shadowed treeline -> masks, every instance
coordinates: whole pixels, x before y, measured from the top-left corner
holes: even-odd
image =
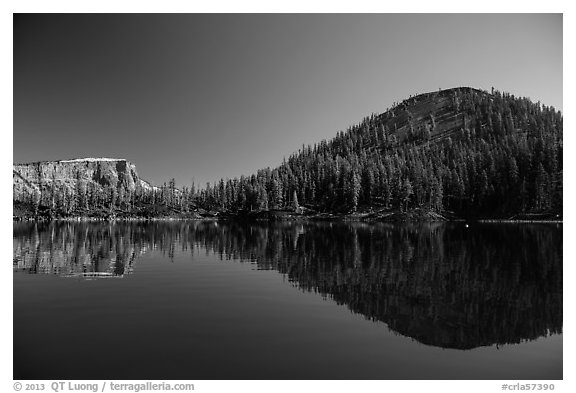
[[[85,271],[107,272],[121,275],[132,270],[138,256],[154,248],[172,259],[177,254],[195,254],[199,251],[216,254],[219,258],[255,262],[259,269],[273,269],[284,275],[298,288],[318,293],[371,320],[385,322],[391,330],[425,344],[447,348],[468,349],[487,345],[516,343],[562,332],[562,225],[510,224],[431,224],[396,225],[391,224],[287,222],[276,223],[193,222],[114,223],[14,223],[14,269],[31,272],[68,274]]]

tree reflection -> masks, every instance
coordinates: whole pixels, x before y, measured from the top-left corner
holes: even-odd
[[[410,225],[295,222],[259,223],[193,221],[189,222],[85,223],[14,223],[14,269],[35,273],[108,272],[118,276],[131,272],[138,256],[150,250],[157,250],[172,260],[176,255],[200,250],[218,255],[222,259],[254,262],[259,269],[273,269],[286,276],[293,285],[303,290],[315,292],[375,321],[382,321],[392,330],[425,344],[448,348],[466,349],[488,345],[514,343],[562,332],[562,225],[474,224],[467,228],[464,224],[414,224]]]

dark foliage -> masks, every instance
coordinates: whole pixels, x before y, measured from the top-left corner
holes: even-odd
[[[334,139],[303,147],[275,169],[265,168],[250,176],[218,181],[198,191],[194,187],[177,189],[174,179],[155,190],[136,189],[132,194],[119,189],[89,190],[79,182],[74,191],[46,190],[42,196],[30,195],[26,201],[34,212],[42,205],[61,215],[127,214],[139,216],[180,215],[195,211],[236,213],[245,211],[286,209],[299,212],[302,207],[320,212],[345,213],[374,210],[408,211],[417,208],[440,213],[449,212],[462,217],[482,217],[509,218],[519,215],[546,214],[550,216],[562,215],[562,140],[563,118],[559,111],[509,94],[490,93],[470,88],[457,88],[412,97],[380,115],[371,115],[358,124],[338,133]]]
[[[553,108],[498,92],[492,94],[469,88],[460,88],[425,94],[411,98],[380,115],[372,115],[331,140],[303,148],[277,168],[260,170],[256,175],[220,182],[218,186],[209,186],[197,195],[197,201],[206,208],[253,209],[284,207],[296,198],[303,205],[320,211],[353,212],[360,208],[394,208],[402,210],[418,207],[440,212],[449,210],[465,216],[507,217],[522,213],[539,212],[562,214],[562,114]]]

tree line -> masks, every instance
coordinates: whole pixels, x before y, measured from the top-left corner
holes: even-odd
[[[403,212],[416,208],[442,213],[448,211],[467,216],[507,216],[520,213],[562,213],[562,114],[551,107],[496,91],[491,94],[473,89],[456,89],[410,98],[382,114],[367,117],[329,141],[324,140],[312,146],[304,146],[286,159],[276,168],[265,168],[250,176],[216,181],[201,188],[194,186],[177,188],[174,178],[160,187],[127,189],[121,181],[116,187],[84,182],[79,175],[75,185],[59,188],[55,180],[40,192],[20,197],[37,208],[42,205],[65,214],[98,209],[111,211],[141,212],[144,206],[187,213],[198,209],[232,212],[274,209],[297,209],[303,207],[320,212],[351,213],[376,209],[395,209]],[[423,117],[412,109],[417,105],[433,105],[443,100],[449,103]],[[456,127],[444,127],[438,124],[446,118],[455,119]]]
[[[470,89],[450,91],[451,110],[463,119],[462,126],[447,136],[435,137],[435,117],[433,112],[424,124],[408,121],[408,132],[400,134],[394,130],[395,120],[411,102],[405,102],[381,115],[372,115],[329,141],[323,141],[313,146],[304,146],[275,169],[266,168],[249,177],[242,177],[210,184],[193,196],[199,205],[209,209],[275,209],[302,205],[318,211],[348,213],[369,208],[394,208],[403,211],[417,207],[439,212],[446,210],[477,215],[500,215],[531,212],[562,212],[562,114],[553,108],[498,92],[491,94]]]

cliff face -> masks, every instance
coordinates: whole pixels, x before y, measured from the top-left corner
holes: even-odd
[[[439,91],[421,94],[407,99],[379,116],[379,120],[395,137],[398,142],[403,141],[411,142],[415,141],[422,142],[427,142],[445,138],[466,128],[475,128],[478,118],[466,112],[466,108],[462,103],[462,95],[476,95],[480,97],[492,97],[486,92],[468,87],[461,87]],[[422,138],[428,134],[427,138]]]
[[[124,159],[88,158],[84,159],[38,162],[34,163],[13,165],[13,200],[24,200],[35,194],[39,197],[43,193],[47,192],[54,187],[61,192],[68,192],[73,193],[79,186],[86,190],[101,192],[108,188],[123,189],[124,192],[135,192],[139,187],[145,189],[152,188],[147,182],[139,178],[135,165]]]

